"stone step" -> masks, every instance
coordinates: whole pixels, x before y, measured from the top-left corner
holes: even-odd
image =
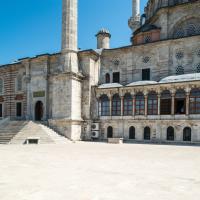
[[[5,124],[0,126],[0,144],[24,144],[28,137],[29,138],[39,138],[39,144],[43,144],[68,143],[69,141],[68,139],[64,137],[59,135],[54,131],[48,127],[47,126],[47,122],[42,124],[33,122],[34,121],[10,121]]]
[[[54,143],[67,143],[71,142],[70,140],[63,136],[57,133],[52,129],[51,128],[46,126],[47,125],[41,124],[39,125],[41,126],[43,130],[45,130],[50,137],[56,142]]]

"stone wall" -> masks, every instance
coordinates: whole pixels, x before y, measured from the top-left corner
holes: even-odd
[[[0,93],[0,103],[2,104],[3,108],[3,116],[4,118],[9,117],[11,117],[11,119],[22,119],[26,118],[27,112],[27,89],[26,84],[25,67],[20,63],[16,63],[18,64],[14,64],[0,67],[0,78],[2,79],[3,83],[3,91],[1,95]],[[22,116],[17,118],[16,113],[16,103],[21,101],[22,105]],[[17,77],[20,76],[22,80],[22,87],[20,91],[17,90]]]
[[[155,43],[151,43],[135,46],[124,47],[118,49],[104,50],[101,56],[100,81],[100,83],[105,83],[105,74],[109,73],[111,77],[111,83],[112,81],[112,72],[120,72],[120,83],[125,84],[136,81],[142,81],[142,69],[149,68],[151,69],[151,80],[158,81],[163,78],[170,75],[176,74],[176,70],[178,66],[182,66],[185,73],[194,73],[197,65],[200,63],[200,58],[198,54],[199,48],[200,36],[194,36],[192,37],[184,38],[175,40],[171,40],[161,41]]]
[[[151,130],[151,137],[150,141],[157,142],[184,142],[183,139],[183,129],[189,126],[192,130],[192,141],[190,142],[200,142],[200,131],[199,133],[200,125],[200,120],[128,120],[123,119],[119,120],[115,119],[103,119],[105,120],[101,120],[101,139],[107,139],[107,128],[110,126],[114,127],[113,128],[113,137],[121,137],[127,140],[129,140],[129,129],[132,125],[135,129],[135,140],[133,141],[144,141],[144,128],[148,126]],[[170,127],[170,126],[174,128],[175,136],[175,140],[173,141],[168,141],[167,138],[167,128]]]

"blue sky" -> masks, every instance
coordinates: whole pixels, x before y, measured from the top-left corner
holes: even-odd
[[[60,51],[61,43],[61,8],[62,0],[12,0],[10,1],[1,1],[0,12],[0,64],[4,64],[12,62],[19,58],[35,56],[36,55],[46,53],[52,53]],[[84,49],[96,48],[96,39],[94,35],[103,27],[109,29],[112,35],[111,42],[111,47],[113,48],[130,44],[130,38],[131,32],[128,27],[127,22],[131,15],[132,10],[131,5],[133,0],[79,0],[79,48]],[[141,10],[142,14],[147,0],[141,0]]]

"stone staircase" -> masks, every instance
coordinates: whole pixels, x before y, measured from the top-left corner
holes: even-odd
[[[28,122],[24,121],[6,121],[6,123],[1,124],[0,129],[0,144],[8,144],[20,131],[23,127],[27,125]]]
[[[51,137],[54,142],[54,143],[59,144],[63,144],[71,142],[69,139],[59,134],[52,129],[47,126],[45,122],[45,124],[43,123],[38,125],[47,133],[49,137]]]
[[[43,124],[38,123],[31,121],[10,121],[8,122],[0,125],[0,144],[25,144],[28,138],[29,139],[36,139],[36,137],[39,141],[39,144],[65,144],[70,142],[68,139],[59,135],[54,131],[49,128]]]

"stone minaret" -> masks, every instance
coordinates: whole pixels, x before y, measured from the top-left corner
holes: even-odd
[[[77,41],[77,34],[78,30],[77,25],[78,16],[77,5],[78,5],[77,0],[63,0],[62,11],[62,46],[63,66],[64,64],[63,69],[65,71],[78,73],[78,67],[77,48],[78,50]]]
[[[83,77],[79,71],[78,65],[77,44],[77,20],[78,16],[77,7],[77,0],[63,0],[62,15],[63,15],[62,26],[62,45],[60,61],[61,59],[60,68],[56,74],[52,78],[52,120],[50,120],[50,125],[56,129],[60,133],[73,140],[80,140],[82,128],[81,106],[82,84]]]
[[[131,28],[132,32],[136,31],[140,26],[140,0],[132,0],[132,16],[129,20],[129,27]]]

